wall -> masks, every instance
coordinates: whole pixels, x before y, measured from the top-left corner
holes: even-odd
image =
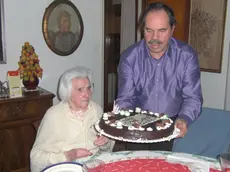
[[[120,48],[120,52],[122,52],[135,42],[135,38],[136,30],[135,25],[136,27],[136,11],[135,13],[136,8],[136,4],[135,0],[122,0],[121,3],[121,23],[121,39]]]
[[[227,73],[227,78],[226,91],[225,104],[224,109],[228,110],[229,112],[230,110],[230,73],[229,75],[230,72]],[[229,41],[229,45],[228,60],[228,69],[230,69],[230,43]]]
[[[94,4],[91,0],[77,1],[79,0],[71,0],[76,6],[81,13],[84,25],[84,33],[82,41],[77,50],[72,54],[68,56],[58,56],[51,51],[46,44],[42,32],[42,20],[45,10],[52,0],[5,0],[4,2],[5,18],[6,48],[7,64],[0,64],[0,81],[6,81],[6,70],[15,70],[18,68],[17,63],[19,59],[22,45],[28,40],[34,47],[36,52],[39,57],[41,66],[44,70],[43,77],[38,85],[54,93],[56,93],[58,79],[62,72],[75,65],[83,65],[89,68],[91,68],[94,74],[95,86],[93,97],[93,99],[101,105],[103,101],[102,93],[103,95],[103,68],[102,64],[103,60],[103,24],[104,6],[103,0],[94,0]],[[55,97],[55,103],[58,103],[57,99]]]
[[[225,56],[227,56],[228,57],[226,61],[227,62],[228,62],[227,68],[228,66],[227,76],[226,89],[225,104],[224,109],[229,110],[230,112],[230,36],[229,32],[226,32],[230,30],[230,1],[228,0],[227,11],[226,26],[225,30],[226,28],[225,37]]]
[[[221,109],[226,109],[230,110],[230,102],[229,98],[230,94],[227,93],[227,88],[229,88],[230,87],[230,83],[227,82],[228,74],[230,71],[230,64],[228,64],[229,54],[229,48],[230,36],[229,32],[230,28],[230,11],[229,13],[230,8],[230,4],[229,0],[228,1],[227,6],[227,10],[225,26],[224,40],[223,51],[222,64],[222,68],[221,73],[216,73],[202,72],[201,77],[203,94],[204,98],[204,106],[207,107],[211,107]],[[228,103],[225,101],[228,100]]]

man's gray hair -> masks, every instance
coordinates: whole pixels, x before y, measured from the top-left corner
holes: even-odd
[[[72,88],[72,79],[77,78],[87,78],[89,81],[89,83],[93,90],[92,72],[91,70],[85,67],[81,66],[76,66],[74,67],[69,69],[64,72],[61,76],[59,80],[58,89],[58,96],[60,100],[68,102],[70,99]]]

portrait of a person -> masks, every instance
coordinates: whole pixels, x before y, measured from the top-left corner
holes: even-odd
[[[82,19],[81,15],[79,11],[76,7],[71,1],[60,0],[58,1],[53,1],[47,8],[44,14],[43,19],[43,35],[46,42],[46,43],[51,50],[55,53],[62,56],[66,56],[71,54],[77,49],[81,42],[83,35],[83,28],[84,28]]]
[[[71,26],[71,17],[70,13],[64,10],[62,11],[61,11],[57,17],[57,22],[58,28],[59,30],[55,32],[51,31],[50,32],[50,38],[52,42],[54,47],[59,50],[64,52],[68,51],[72,49],[76,43],[76,34],[74,33],[70,30]]]

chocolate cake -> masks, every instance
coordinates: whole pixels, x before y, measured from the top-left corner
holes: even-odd
[[[168,137],[172,135],[174,131],[174,124],[172,120],[162,113],[161,114],[144,111],[142,112],[140,108],[136,108],[135,111],[131,110],[119,110],[118,115],[112,112],[104,113],[102,117],[95,125],[96,130],[103,135],[114,139],[119,140],[130,142],[144,143],[166,141]]]

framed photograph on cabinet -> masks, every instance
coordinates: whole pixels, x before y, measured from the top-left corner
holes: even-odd
[[[82,18],[79,11],[75,5],[70,1],[66,0],[55,0],[48,6],[44,14],[42,23],[43,35],[47,45],[55,54],[62,56],[66,56],[71,54],[77,49],[81,42],[83,35],[83,23]]]
[[[5,27],[4,23],[5,25],[4,18],[4,9],[3,0],[0,0],[0,15],[1,13],[0,20],[0,26],[1,24],[0,29],[0,64],[5,64],[6,62],[6,58],[5,43]]]
[[[190,38],[189,42],[193,48],[197,51],[201,70],[204,71],[217,73],[221,73],[221,69],[223,45],[225,22],[226,10],[227,0],[192,0],[191,7],[191,14],[190,21],[191,19],[190,30]]]

